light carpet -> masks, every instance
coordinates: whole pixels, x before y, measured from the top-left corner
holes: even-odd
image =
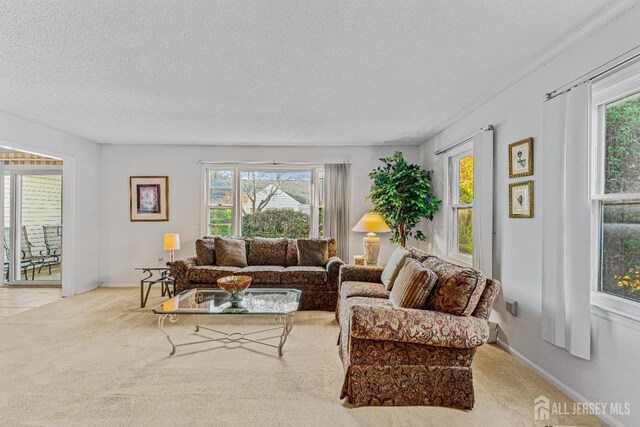
[[[166,425],[335,426],[365,425],[398,426],[467,426],[602,425],[596,418],[587,416],[553,417],[547,422],[534,422],[533,400],[540,395],[571,405],[570,399],[496,346],[486,345],[480,348],[474,361],[476,404],[472,411],[433,407],[369,407],[353,408],[338,399],[344,373],[335,347],[339,328],[331,312],[298,312],[282,358],[277,357],[277,349],[253,345],[209,344],[179,348],[176,356],[168,357],[170,347],[158,329],[155,317],[149,309],[162,300],[153,296],[145,309],[137,308],[139,290],[132,288],[95,290],[0,320],[0,425],[82,426],[93,425],[126,426]],[[268,317],[209,316],[202,323],[231,328],[258,329],[274,320]],[[186,337],[193,332],[192,320],[184,317],[167,328]]]

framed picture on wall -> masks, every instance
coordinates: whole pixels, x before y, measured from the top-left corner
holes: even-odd
[[[130,179],[130,220],[134,222],[137,221],[168,221],[169,217],[168,180],[168,176],[132,176]]]
[[[533,174],[533,138],[527,138],[508,145],[509,157],[509,178],[514,178],[534,175]]]
[[[534,188],[533,181],[523,181],[509,184],[509,218],[532,218],[534,214]]]

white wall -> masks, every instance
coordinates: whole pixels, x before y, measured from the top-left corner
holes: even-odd
[[[100,197],[99,188],[100,146],[91,141],[0,112],[0,145],[60,157],[64,159],[63,174],[63,190],[66,198],[63,202],[64,218],[71,220],[64,223],[64,250],[63,257],[72,260],[72,265],[63,260],[63,295],[68,296],[98,287],[100,266],[98,249],[100,216],[99,201]],[[75,197],[68,196],[73,186],[75,190]],[[70,264],[72,268],[65,268]]]
[[[443,180],[442,159],[434,156],[434,147],[445,146],[488,124],[495,124],[494,192],[495,196],[494,230],[495,234],[494,276],[503,282],[502,296],[497,302],[495,318],[500,324],[503,343],[570,389],[574,398],[580,396],[591,401],[623,401],[632,403],[632,416],[618,416],[617,419],[627,425],[640,425],[640,368],[637,361],[640,350],[640,328],[604,319],[592,314],[592,361],[586,361],[573,357],[567,352],[543,341],[541,337],[541,210],[538,203],[534,219],[508,219],[508,183],[516,180],[508,180],[507,145],[527,137],[534,137],[536,203],[540,201],[541,170],[539,166],[545,143],[542,139],[542,111],[544,94],[564,85],[640,44],[640,7],[636,7],[612,23],[570,49],[560,57],[533,73],[474,112],[445,130],[420,147],[420,157],[426,168],[435,170],[434,184],[441,196]],[[446,247],[441,214],[433,222],[425,226],[425,232],[433,238],[423,247],[438,251]],[[506,313],[503,301],[507,298],[518,300],[520,312],[517,318]]]
[[[418,147],[252,147],[137,145],[103,145],[101,156],[101,197],[100,210],[103,215],[101,227],[101,279],[106,285],[121,284],[136,284],[140,279],[140,274],[132,269],[137,267],[155,264],[160,257],[167,259],[167,253],[162,250],[163,233],[175,232],[180,233],[182,249],[176,253],[177,259],[195,255],[195,241],[200,235],[201,193],[201,167],[197,161],[261,161],[330,163],[352,161],[351,224],[355,225],[358,219],[373,206],[364,200],[370,189],[369,172],[380,163],[378,159],[392,154],[397,149],[403,150],[407,159],[417,161]],[[129,177],[137,175],[169,175],[170,222],[132,223],[129,219]],[[362,253],[362,234],[352,232],[350,238],[350,256]],[[381,235],[382,244],[380,262],[386,262],[394,247],[388,243],[388,235]]]

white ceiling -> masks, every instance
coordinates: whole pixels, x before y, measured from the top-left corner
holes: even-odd
[[[514,83],[579,38],[598,29],[634,4],[631,0],[457,0],[394,1],[302,0],[297,2],[280,0],[98,1],[75,0],[46,1],[2,0],[0,4],[0,110],[97,141],[108,143],[242,144],[253,145],[349,145],[393,143],[417,144]]]

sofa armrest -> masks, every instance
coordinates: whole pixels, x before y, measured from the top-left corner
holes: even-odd
[[[184,287],[188,282],[188,274],[189,269],[197,265],[196,260],[198,259],[194,257],[181,260],[175,261],[171,264],[170,269],[170,275],[174,278],[177,292],[180,292],[185,289]]]
[[[440,312],[416,309],[397,308],[390,306],[376,306],[354,305],[350,312],[351,336],[355,338],[375,340],[407,342],[441,347],[464,348],[473,348],[486,343],[489,337],[489,328],[486,320],[470,316],[457,316]]]
[[[328,278],[327,280],[329,288],[333,290],[337,290],[339,281],[340,274],[340,270],[344,263],[340,258],[336,256],[337,257],[331,257],[328,261],[325,267],[327,271]]]
[[[354,281],[378,283],[382,282],[381,278],[383,269],[382,267],[354,266],[356,265],[343,265],[340,269],[340,284],[346,281]]]

